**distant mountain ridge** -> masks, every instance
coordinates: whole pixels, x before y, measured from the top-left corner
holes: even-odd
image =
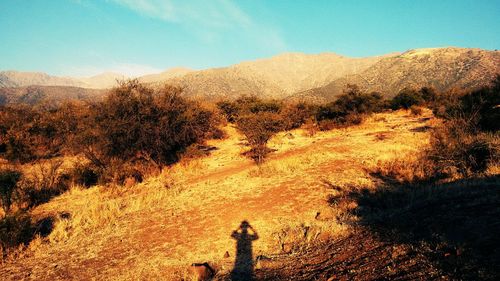
[[[64,77],[48,75],[48,74],[40,72],[29,72],[7,71],[2,71],[0,74],[0,87],[16,87],[39,86],[63,86],[100,89],[115,87],[117,80],[122,80],[127,78],[125,75],[117,73],[108,72],[86,78]]]
[[[356,84],[363,90],[369,92],[379,92],[389,97],[396,95],[399,91],[405,88],[419,88],[425,86],[434,88],[440,91],[445,91],[453,89],[472,89],[488,85],[500,72],[500,52],[477,49],[455,48],[434,48],[410,50],[399,55],[392,56],[381,60],[362,72],[336,79],[325,86],[311,89],[295,94],[295,97],[303,97],[330,100],[342,93],[347,84]]]
[[[197,70],[182,68],[174,68],[158,74],[147,75],[136,78],[140,81],[156,86],[166,83],[183,87],[185,96],[208,99],[234,98],[241,95],[254,95],[267,98],[307,99],[324,101],[333,99],[341,93],[347,84],[355,84],[365,91],[376,91],[390,97],[404,88],[429,86],[444,91],[454,88],[464,89],[475,88],[488,84],[500,71],[500,52],[467,48],[446,47],[409,50],[403,53],[393,53],[381,56],[354,58],[343,56],[333,53],[309,54],[297,53],[285,53],[269,58],[248,61],[226,67]],[[116,81],[128,78],[123,75],[115,73],[107,73],[87,78],[79,78],[51,76],[44,73],[4,71],[0,73],[0,88],[10,88],[34,86],[58,86],[101,89],[110,88],[117,85]],[[54,88],[46,87],[42,90],[53,90]]]

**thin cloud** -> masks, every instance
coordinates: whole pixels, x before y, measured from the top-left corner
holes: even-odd
[[[229,0],[214,0],[210,1],[200,0],[189,1],[177,0],[110,0],[135,12],[143,16],[164,21],[183,25],[189,30],[207,42],[217,40],[222,33],[229,30],[239,30],[249,40],[253,40],[262,48],[271,48],[277,50],[282,50],[286,49],[286,43],[276,28],[256,22],[236,4]]]

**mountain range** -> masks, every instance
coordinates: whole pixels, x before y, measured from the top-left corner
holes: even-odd
[[[359,58],[346,57],[333,53],[310,54],[296,53],[285,53],[269,58],[244,62],[226,67],[197,70],[182,68],[173,68],[161,73],[137,77],[139,81],[156,86],[166,83],[183,87],[185,96],[208,99],[232,98],[242,95],[252,95],[269,98],[303,99],[325,101],[332,100],[341,93],[347,84],[357,84],[362,90],[370,92],[377,91],[390,98],[404,88],[433,87],[440,91],[446,91],[452,89],[470,89],[487,85],[500,71],[500,52],[469,48],[446,47],[438,48],[415,49],[404,52],[371,57]],[[56,95],[58,99],[83,98],[92,98],[107,91],[103,90],[117,85],[117,81],[129,78],[124,75],[116,73],[106,73],[86,78],[63,77],[53,76],[43,73],[30,72],[2,71],[0,75],[0,94],[5,102],[22,102],[26,99],[34,103],[38,98],[49,98]],[[18,96],[24,97],[19,101]],[[29,97],[35,93],[35,97]]]

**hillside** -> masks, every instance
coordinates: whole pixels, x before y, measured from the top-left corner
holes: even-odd
[[[424,86],[433,87],[441,92],[453,89],[472,89],[487,85],[500,71],[500,51],[487,51],[479,49],[455,48],[434,48],[432,49],[418,49],[408,51],[399,55],[388,57],[381,60],[365,70],[353,75],[347,75],[332,82],[325,86],[309,90],[295,95],[299,97],[313,97],[330,100],[342,93],[346,84],[356,84],[363,90],[370,92],[379,92],[389,97],[393,96],[404,88],[419,88]]]
[[[261,97],[281,98],[286,97],[296,92],[324,85],[340,77],[360,72],[379,61],[383,57],[357,58],[350,58],[331,53],[312,55],[297,53],[286,53],[270,58],[240,63],[232,66],[189,73],[175,79],[167,80],[167,83],[173,83],[184,87],[187,95],[199,97],[218,98],[222,97],[233,98],[239,95],[255,95]]]
[[[359,58],[351,58],[331,53],[316,54],[286,53],[269,58],[245,62],[225,67],[194,71],[186,68],[173,68],[161,73],[138,77],[139,81],[150,84],[159,85],[166,83],[184,87],[185,96],[215,100],[223,98],[235,98],[241,95],[254,95],[265,98],[286,98],[300,100],[320,101],[331,100],[340,95],[347,84],[356,84],[363,90],[370,92],[377,91],[388,97],[392,97],[405,87],[416,88],[430,86],[442,91],[454,89],[471,89],[486,85],[500,72],[500,51],[449,47],[445,48],[417,49],[401,53],[393,53],[382,56]],[[32,85],[51,86],[66,86],[103,89],[115,86],[117,81],[127,77],[114,73],[106,73],[88,78],[76,78],[51,76],[43,73],[26,73],[11,71],[0,72],[0,87],[23,87]]]
[[[231,234],[246,219],[259,235],[253,246],[253,256],[292,258],[319,243],[338,240],[353,233],[353,226],[342,223],[346,218],[342,211],[347,205],[329,205],[327,198],[336,192],[332,187],[337,186],[349,189],[353,186],[363,186],[375,191],[378,183],[367,171],[367,167],[374,167],[381,161],[391,160],[402,155],[410,155],[427,143],[428,131],[418,129],[435,126],[436,122],[427,112],[425,117],[414,117],[405,112],[377,114],[360,126],[320,133],[312,137],[304,136],[301,130],[280,134],[271,141],[270,146],[277,150],[262,167],[257,167],[240,154],[245,148],[238,133],[231,127],[226,127],[229,139],[209,142],[216,148],[210,156],[178,164],[164,170],[162,174],[132,187],[115,189],[96,187],[88,189],[76,187],[32,211],[32,216],[38,220],[53,217],[53,230],[46,238],[34,241],[24,256],[3,263],[0,272],[7,280],[35,279],[40,280],[68,279],[85,280],[96,278],[111,280],[165,279],[170,280],[189,279],[188,268],[191,263],[208,261],[217,269],[219,278],[224,279],[233,267],[235,247]],[[257,276],[284,273],[273,268],[275,263],[263,261],[255,267]],[[432,269],[445,276],[449,273],[429,264],[433,262],[420,256],[422,274],[430,274]],[[381,262],[377,270],[387,273],[389,269]],[[320,258],[326,260],[331,253],[322,252]],[[353,272],[336,272],[346,278]],[[378,240],[371,233],[367,242]],[[347,254],[352,259],[360,256]],[[295,263],[294,268],[300,268],[300,263]]]
[[[0,74],[0,88],[5,87],[11,87],[44,86],[77,87],[83,88],[100,89],[110,88],[117,85],[116,81],[128,78],[122,74],[109,72],[85,78],[67,77],[61,77],[39,72],[29,72],[7,71],[2,71]]]
[[[64,77],[52,76],[45,73],[37,72],[29,72],[7,71],[2,71],[0,74],[0,87],[20,87],[36,85],[45,86],[67,86],[80,87],[84,85],[82,82],[74,78],[68,77]]]
[[[140,82],[147,83],[162,83],[165,81],[176,77],[183,76],[191,72],[193,72],[194,71],[188,68],[178,67],[176,68],[172,68],[165,71],[161,73],[142,76],[138,78]]]
[[[64,101],[75,100],[82,100],[93,101],[101,99],[105,94],[107,90],[99,89],[88,89],[76,87],[64,86],[25,86],[21,87],[0,87],[0,105],[9,104],[28,104],[32,105],[47,101],[50,104],[57,104]]]

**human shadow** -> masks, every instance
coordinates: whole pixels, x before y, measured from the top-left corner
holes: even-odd
[[[240,225],[239,228],[232,232],[231,237],[236,240],[236,254],[234,266],[233,270],[231,272],[231,280],[246,281],[254,280],[254,270],[253,257],[252,242],[258,239],[258,234],[248,222],[249,221],[243,220]],[[251,233],[248,233],[250,229]]]

